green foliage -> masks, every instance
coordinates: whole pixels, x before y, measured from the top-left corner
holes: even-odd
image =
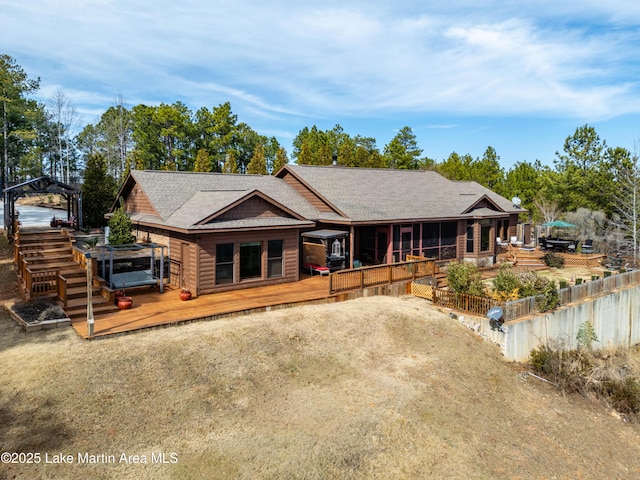
[[[598,338],[592,323],[590,321],[586,321],[581,324],[576,337],[578,344],[578,348],[585,348],[590,351],[592,347],[593,342],[598,342]]]
[[[551,252],[544,254],[542,259],[548,267],[561,268],[564,266],[564,259],[561,255]]]
[[[112,245],[121,245],[133,243],[135,239],[132,235],[132,223],[124,209],[124,205],[121,203],[120,207],[115,211],[109,221],[109,231],[108,242]]]
[[[259,144],[255,147],[253,156],[250,162],[248,163],[246,173],[248,174],[252,174],[267,175],[267,166],[265,156],[265,150],[263,146]]]
[[[474,263],[461,261],[463,262],[450,262],[447,267],[447,282],[449,289],[457,293],[462,293],[479,296],[483,296],[485,293],[484,286],[482,282],[482,275],[478,268]]]
[[[212,163],[209,155],[207,151],[203,148],[198,150],[194,167],[194,172],[211,172],[213,168],[213,164]]]
[[[525,271],[516,272],[512,266],[505,264],[500,266],[499,273],[493,281],[493,296],[498,299],[509,299],[513,294],[513,292],[517,292],[517,298],[522,298],[534,296],[539,298],[537,300],[539,308],[544,311],[554,308],[559,304],[559,299],[555,284],[554,282],[538,275],[535,272]]]
[[[107,174],[107,167],[106,160],[101,154],[93,154],[88,157],[84,173],[82,188],[83,214],[83,224],[89,227],[101,227],[107,224],[103,214],[108,212],[112,205],[115,199],[117,186],[113,177]]]
[[[28,94],[35,92],[39,89],[40,79],[30,79],[20,65],[9,55],[4,54],[0,56],[0,128],[7,135],[0,135],[0,190],[4,189],[13,178],[5,178],[6,173],[11,172],[23,177],[30,174],[34,176],[42,175],[43,171],[42,154],[47,147],[45,143],[50,138],[48,129],[50,125],[42,105],[27,98]]]
[[[613,194],[616,190],[614,174],[606,145],[600,138],[593,127],[585,125],[576,129],[573,135],[566,138],[562,153],[556,153],[557,158],[554,162],[556,174],[552,188],[547,191],[558,203],[562,211],[574,211],[581,207],[593,210],[600,210],[611,213],[614,202]]]
[[[543,292],[543,296],[537,302],[539,309],[543,312],[551,310],[559,306],[560,304],[559,292],[555,282],[550,280]]]
[[[418,147],[416,138],[409,126],[405,126],[399,132],[384,148],[384,156],[390,168],[403,169],[416,169],[420,168],[420,156],[423,150]]]
[[[288,159],[287,154],[285,149],[280,147],[278,149],[272,165],[270,173],[273,175],[279,171],[282,167],[288,163]]]

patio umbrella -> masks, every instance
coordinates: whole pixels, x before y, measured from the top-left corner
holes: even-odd
[[[549,227],[568,228],[573,228],[577,227],[573,224],[560,220],[555,220],[553,221],[544,223],[540,226],[545,227]]]
[[[553,221],[544,223],[540,226],[544,227],[561,228],[573,228],[577,227],[573,224],[560,220],[555,220]]]

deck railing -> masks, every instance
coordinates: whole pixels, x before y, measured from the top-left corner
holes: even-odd
[[[58,282],[59,270],[43,271],[34,271],[29,268],[26,268],[24,278],[26,289],[30,296],[40,296],[58,292]]]
[[[497,306],[504,307],[504,303],[495,300],[491,298],[459,293],[444,289],[434,288],[432,291],[434,304],[442,307],[449,308],[474,315],[485,316],[490,309]]]
[[[329,290],[331,294],[347,291],[354,290],[383,285],[430,276],[435,274],[435,261],[432,259],[422,259],[422,260],[403,262],[398,263],[363,267],[347,270],[342,270],[334,272],[329,275]]]

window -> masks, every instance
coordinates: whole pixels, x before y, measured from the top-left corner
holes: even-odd
[[[488,251],[490,248],[490,244],[491,220],[482,220],[481,223],[480,251]]]
[[[467,235],[466,246],[466,252],[469,253],[473,253],[474,251],[474,222],[472,221],[467,221],[467,227],[466,232],[467,230],[466,237]]]
[[[216,244],[216,278],[215,280],[216,284],[222,284],[233,283],[234,257],[234,243]]]
[[[268,240],[268,249],[267,276],[270,278],[279,277],[283,277],[283,240]]]
[[[262,255],[262,242],[249,242],[240,244],[240,280],[255,278],[260,278],[262,275],[261,261]]]

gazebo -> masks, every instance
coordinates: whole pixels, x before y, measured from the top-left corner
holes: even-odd
[[[16,216],[15,205],[15,201],[19,198],[34,194],[61,194],[67,201],[67,220],[74,216],[77,218],[77,224],[78,228],[82,228],[82,206],[81,193],[80,189],[63,183],[49,177],[40,177],[6,188],[4,191],[5,196],[4,211],[4,226],[7,237],[12,237],[14,233],[14,221]]]

